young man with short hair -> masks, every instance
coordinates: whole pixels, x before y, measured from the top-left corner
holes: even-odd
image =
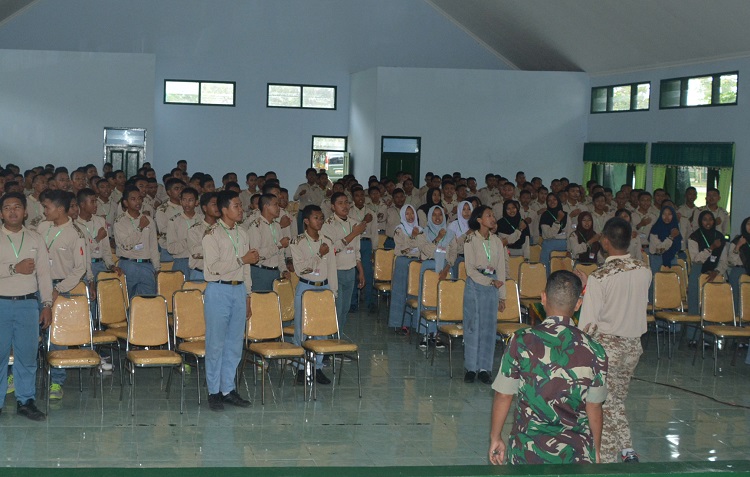
[[[221,216],[217,204],[217,193],[208,193],[202,195],[200,199],[200,205],[203,216],[203,220],[196,223],[188,230],[188,250],[189,256],[188,263],[190,270],[190,275],[188,279],[192,281],[204,281],[204,261],[202,243],[203,236],[216,222]]]
[[[371,313],[376,310],[372,292],[373,270],[372,258],[373,250],[377,247],[378,231],[378,223],[374,215],[365,205],[365,193],[363,187],[356,185],[352,188],[353,204],[350,208],[348,218],[359,224],[364,223],[368,225],[365,230],[360,236],[360,253],[365,281],[364,288],[360,289],[356,287],[353,290],[350,311],[354,312],[358,310],[360,293],[364,292],[364,304]]]
[[[93,189],[85,188],[78,192],[77,198],[79,207],[79,212],[76,224],[84,234],[89,256],[91,269],[94,281],[100,272],[110,270],[121,271],[115,266],[110,249],[110,242],[105,220],[101,216],[97,215],[98,199]]]
[[[698,223],[698,218],[701,212],[708,210],[714,215],[715,221],[715,228],[725,236],[729,233],[730,219],[728,212],[723,208],[718,205],[721,198],[718,189],[714,188],[708,188],[706,195],[706,205],[700,208],[695,216],[692,226],[694,231],[701,227]]]
[[[257,250],[259,255],[259,260],[251,266],[251,272],[253,284],[253,291],[272,291],[274,280],[283,277],[288,277],[289,273],[286,269],[286,261],[284,255],[284,249],[288,247],[291,238],[282,236],[280,223],[276,221],[280,215],[280,210],[277,197],[273,194],[263,194],[260,198],[259,204],[260,208],[260,216],[250,223],[248,229],[248,239],[251,248]]]
[[[157,229],[160,252],[160,261],[165,262],[173,261],[173,257],[169,253],[167,249],[166,234],[169,220],[173,217],[183,212],[181,201],[181,195],[182,191],[185,187],[185,183],[179,179],[171,178],[165,184],[167,193],[169,200],[157,209],[154,217]]]
[[[188,230],[194,225],[201,221],[201,217],[196,211],[196,205],[198,201],[198,192],[194,189],[189,187],[182,190],[181,195],[181,206],[183,211],[169,219],[167,226],[166,234],[167,250],[174,259],[173,270],[182,272],[185,280],[189,280],[190,276],[189,259],[190,255],[188,245]]]

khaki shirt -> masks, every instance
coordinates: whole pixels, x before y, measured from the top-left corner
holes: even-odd
[[[25,225],[29,230],[36,231],[37,228],[40,222],[44,221],[45,219],[43,212],[43,207],[37,199],[30,195],[27,198],[27,205],[26,209],[27,213],[27,217],[25,221]]]
[[[258,251],[260,258],[258,264],[266,267],[277,268],[281,271],[285,264],[284,250],[280,245],[282,237],[280,226],[278,222],[274,221],[270,223],[261,215],[250,223],[248,230],[249,245],[250,249],[254,249]]]
[[[38,233],[42,236],[47,248],[50,265],[50,275],[52,280],[61,280],[54,288],[61,293],[70,292],[84,277],[93,278],[91,271],[87,248],[83,232],[70,219],[59,227],[50,221],[44,221],[39,224]]]
[[[0,245],[0,293],[4,296],[21,296],[39,292],[42,303],[52,303],[52,285],[48,253],[44,240],[41,235],[24,227],[19,232],[14,233],[2,226],[2,235]],[[34,272],[28,275],[13,272],[12,268],[18,263],[27,258],[33,259],[35,266]]]
[[[349,219],[345,221],[333,214],[323,225],[321,233],[332,242],[336,258],[336,265],[338,270],[349,270],[355,267],[357,263],[361,261],[360,248],[360,236],[355,237],[349,244],[343,244],[343,239],[351,233],[355,223]]]
[[[325,199],[325,192],[316,184],[311,185],[307,182],[299,185],[293,196],[293,201],[299,201],[300,210],[304,209],[305,206],[310,205],[319,205]],[[301,195],[301,191],[306,191],[305,193]]]
[[[351,206],[349,212],[349,219],[354,221],[356,223],[364,223],[366,215],[371,213],[372,219],[367,226],[366,230],[360,236],[360,238],[367,238],[371,240],[377,240],[378,232],[378,223],[376,218],[376,214],[366,207],[366,206],[359,210],[356,206]]]
[[[116,247],[116,255],[128,259],[150,259],[155,271],[160,270],[160,254],[158,248],[157,236],[154,218],[140,214],[137,218],[133,218],[127,213],[117,220],[114,225],[114,235]],[[139,228],[140,217],[147,217],[149,224],[141,231]]]
[[[688,226],[685,232],[685,237],[687,237],[693,233],[696,229],[693,227],[693,223],[696,222],[698,217],[700,213],[700,208],[696,206],[691,208],[685,204],[684,204],[678,208],[677,211],[680,215],[681,223],[684,219]]]
[[[647,331],[647,323],[646,319],[648,299],[648,292],[652,277],[651,271],[642,261],[633,259],[628,255],[623,256],[611,256],[606,259],[605,264],[591,274],[588,279],[578,326],[583,329],[590,324],[597,324],[599,333],[628,338],[637,338]]]
[[[189,258],[190,255],[188,245],[188,230],[194,225],[202,221],[201,217],[196,212],[193,217],[189,218],[182,212],[168,220],[166,235],[167,243],[167,251],[175,258]]]
[[[502,200],[499,191],[496,189],[489,189],[488,187],[484,187],[478,190],[478,196],[483,205],[488,205],[486,206],[493,207],[498,201],[502,202]]]
[[[334,213],[332,209],[332,206],[330,198],[324,198],[320,204],[320,207],[322,211],[324,216],[324,220],[326,220],[331,217]]]
[[[230,228],[221,219],[206,231],[202,240],[204,259],[204,277],[207,282],[228,281],[243,281],[248,296],[252,292],[252,283],[250,271],[250,265],[242,263],[241,257],[245,255],[250,249],[248,233],[243,228],[236,226]]]
[[[712,255],[710,248],[708,246],[699,252],[699,243],[690,238],[685,240],[688,244],[689,256],[693,263],[692,266],[697,266],[701,267],[706,261],[711,259]],[[734,249],[735,245],[731,243],[727,242],[724,247],[718,259],[718,262],[715,270],[721,275],[725,276],[729,267],[728,258],[729,249]]]
[[[89,259],[102,259],[108,268],[114,267],[114,263],[111,251],[108,233],[100,242],[96,240],[99,231],[102,227],[106,232],[107,230],[105,219],[97,215],[93,215],[88,222],[79,217],[76,221],[78,228],[83,232],[88,251]]]
[[[631,212],[631,216],[633,228],[637,230],[641,238],[642,243],[648,241],[648,236],[650,233],[651,228],[658,218],[660,216],[658,211],[654,212],[651,208],[645,213],[641,212],[641,210],[637,209]],[[646,216],[650,217],[651,221],[647,224],[639,228],[638,225]]]
[[[151,196],[147,195],[143,198],[141,212],[152,217],[156,216],[155,215],[155,199],[150,197]]]
[[[112,202],[111,198],[105,203],[101,198],[97,197],[97,210],[96,215],[103,218],[105,222],[107,230],[110,235],[112,234],[112,230],[113,222],[110,221],[111,208],[117,206]]]
[[[716,230],[720,231],[725,237],[729,232],[729,224],[730,220],[729,215],[726,210],[720,207],[717,207],[717,210],[710,210],[708,206],[703,207],[699,208],[694,217],[692,225],[692,230],[696,230],[701,227],[698,221],[701,212],[708,210],[711,211],[714,216],[716,220]]]
[[[306,233],[299,235],[292,240],[289,247],[292,257],[294,268],[297,275],[301,278],[309,281],[318,282],[328,280],[328,286],[336,294],[338,289],[336,259],[333,244],[326,238],[321,235],[317,241],[313,239]],[[329,252],[322,257],[319,253],[320,246],[324,243],[328,244]]]
[[[491,286],[493,279],[505,282],[507,275],[507,270],[508,264],[506,259],[507,253],[503,245],[501,240],[497,235],[490,233],[487,241],[480,235],[478,231],[473,231],[465,234],[464,245],[465,264],[467,275],[470,278],[476,283],[483,286]],[[505,299],[506,294],[505,285],[498,289],[499,299]],[[482,272],[489,268],[495,269],[495,278],[486,275]]]
[[[212,226],[208,224],[205,220],[201,220],[189,228],[187,240],[189,257],[189,268],[193,269],[204,270],[204,261],[202,240],[204,236]]]
[[[374,215],[377,223],[377,230],[380,231],[382,230],[385,231],[387,226],[386,223],[388,211],[388,206],[381,200],[379,204],[375,204],[369,201],[366,205]]]
[[[390,237],[394,237],[395,230],[401,222],[401,218],[399,209],[394,206],[389,206],[386,211],[386,223],[385,230],[386,236]]]
[[[246,189],[240,192],[239,197],[242,204],[243,210],[247,215],[251,209],[251,199],[253,195],[254,195],[260,192],[256,189],[256,191],[250,191]]]
[[[426,260],[434,258],[436,248],[435,244],[429,241],[424,231],[420,231],[416,238],[406,234],[402,227],[397,227],[394,234],[395,247],[394,252],[396,256],[406,256],[416,258],[420,260]]]
[[[179,204],[175,204],[169,201],[160,206],[156,211],[155,215],[151,216],[155,218],[155,223],[157,228],[158,238],[158,244],[163,248],[167,248],[167,241],[166,236],[169,220],[173,217],[183,212],[182,208]]]
[[[457,209],[459,202],[454,194],[454,196],[449,202],[445,199],[441,199],[441,205],[448,217],[447,220],[449,222],[455,220],[457,216]],[[495,217],[502,217],[502,213],[500,215]],[[425,228],[427,225],[425,223]]]
[[[593,220],[593,229],[596,234],[602,233],[604,226],[608,220],[614,217],[614,209],[610,212],[606,212],[600,215],[600,214],[593,210],[592,209],[591,213]]]

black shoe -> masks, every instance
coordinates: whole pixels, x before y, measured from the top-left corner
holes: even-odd
[[[622,458],[622,463],[630,464],[635,463],[639,463],[639,457],[637,453],[632,449],[626,449],[622,451],[621,460]]]
[[[438,349],[445,349],[446,345],[445,344],[442,340],[438,339],[437,339],[434,344],[437,350]]]
[[[688,347],[691,348],[696,348],[697,346],[697,341],[695,340],[689,340],[688,343]]]
[[[236,390],[232,390],[229,394],[221,396],[223,403],[230,404],[239,407],[247,408],[247,407],[251,406],[251,402],[242,398]]]
[[[472,371],[467,371],[464,377],[464,382],[467,383],[473,383],[475,380],[476,376],[476,372]]]
[[[43,413],[36,407],[33,399],[30,399],[23,404],[19,401],[17,401],[17,413],[30,419],[34,421],[42,421],[46,420],[46,415]]]
[[[478,377],[479,381],[485,384],[491,384],[492,382],[492,378],[489,372],[485,370],[481,370],[478,374]]]
[[[331,383],[331,380],[324,374],[322,370],[318,369],[315,373],[315,378],[317,383],[323,385],[327,385]]]
[[[428,342],[427,338],[423,338],[420,342],[419,344],[419,348],[423,349],[427,349],[428,347]]]
[[[298,369],[296,373],[296,383],[299,384],[305,384],[305,370],[303,369]]]
[[[215,394],[209,394],[208,398],[209,408],[213,411],[224,411],[224,406],[222,400],[222,396],[220,392]]]

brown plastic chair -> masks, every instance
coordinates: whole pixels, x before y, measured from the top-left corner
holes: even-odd
[[[425,329],[425,335],[428,330],[428,322],[437,322],[437,295],[439,279],[438,273],[433,270],[425,270],[422,279],[420,290],[420,294],[421,310],[418,323],[417,334],[421,334],[421,329]]]
[[[530,245],[529,250],[529,261],[532,262],[539,262],[541,258],[541,245],[536,244],[534,245]]]
[[[51,368],[71,369],[76,368],[80,370],[84,368],[98,368],[101,363],[100,355],[93,349],[93,332],[87,295],[74,295],[69,298],[60,295],[54,303],[52,311],[52,320],[47,339],[47,350],[52,344],[76,348],[69,349],[48,351],[46,357],[47,381],[44,389],[49,389],[51,381]],[[100,392],[102,396],[102,414],[104,409],[103,396],[102,371],[99,369]],[[50,393],[47,392],[46,411],[49,416]],[[80,388],[82,393],[82,379],[80,379]],[[96,397],[96,392],[94,387],[94,397]]]
[[[552,250],[550,254],[550,258],[570,258],[570,254],[568,251],[558,250]]]
[[[175,291],[181,290],[185,282],[185,278],[183,272],[179,271],[166,271],[163,269],[158,272],[156,277],[157,295],[161,295],[163,297],[172,297]],[[171,301],[167,301],[167,310],[170,315],[173,313]]]
[[[705,273],[700,275],[699,282],[699,305],[702,305],[703,294],[702,291],[705,284],[708,283],[708,274]],[[724,275],[719,274],[712,283],[721,283],[725,282]]]
[[[673,265],[669,267],[665,266],[661,267],[660,271],[673,272],[677,274],[679,278],[681,291],[681,297],[683,304],[687,304],[687,289],[688,275],[686,270],[683,266],[679,265]],[[681,258],[680,261],[684,262]]]
[[[390,297],[391,291],[395,255],[393,250],[387,250],[379,248],[374,251],[373,286],[375,288],[378,307],[379,305],[381,296]]]
[[[308,356],[307,361],[314,362],[317,355],[334,355],[348,353],[355,353],[357,366],[359,395],[360,399],[362,395],[361,388],[360,363],[358,346],[350,341],[340,339],[334,296],[333,292],[329,290],[306,290],[302,296],[302,346],[307,352]],[[313,397],[317,400],[317,381],[313,379]],[[339,373],[339,385],[343,369],[343,359]],[[335,387],[335,368],[333,381]]]
[[[684,324],[682,335],[687,327],[699,328],[701,320],[700,315],[692,315],[684,311],[684,305],[679,274],[673,271],[661,271],[654,274],[653,283],[654,292],[653,314],[656,321],[666,322],[668,345],[668,356],[671,360],[672,354],[672,344],[675,340],[673,328],[678,324]],[[658,342],[658,325],[657,327],[657,344]],[[679,339],[675,341],[679,345]]]
[[[739,282],[740,284],[745,283],[750,283],[750,275],[744,274],[743,273],[740,277]]]
[[[203,294],[197,289],[182,289],[174,292],[172,299],[173,303],[174,343],[174,349],[183,356],[183,360],[192,356],[196,369],[198,404],[201,404],[201,393],[200,364],[201,360],[205,360],[206,350],[205,336],[206,330],[205,323]]]
[[[523,323],[522,320],[518,287],[515,281],[508,279],[505,283],[505,308],[503,312],[498,311],[497,316],[497,334],[505,341],[514,333],[520,329],[529,327],[529,325]]]
[[[160,271],[165,271],[165,272],[174,270],[173,269],[173,262],[161,262]]]
[[[593,263],[576,263],[574,267],[574,270],[578,270],[585,274],[587,276],[588,276],[596,270],[598,269],[598,265]]]
[[[182,287],[183,290],[197,290],[201,292],[201,293],[205,293],[206,288],[208,283],[204,281],[185,281]]]
[[[278,296],[280,302],[282,323],[284,324],[283,331],[286,336],[294,336],[294,320],[295,310],[294,305],[295,289],[290,280],[275,279],[273,285],[273,290]]]
[[[127,340],[127,305],[124,300],[123,286],[121,281],[115,278],[97,280],[97,310],[98,314],[99,328],[116,337],[123,340]],[[97,338],[97,332],[94,333],[95,341]]]
[[[297,286],[299,282],[299,278],[297,274],[293,272],[290,272],[290,277],[289,279],[292,286],[292,290],[295,291]]]
[[[416,260],[409,263],[407,281],[407,297],[405,310],[402,319],[402,328],[404,327],[406,315],[411,315],[410,324],[413,320],[414,315],[419,307],[420,274],[422,263],[421,261]]]
[[[103,280],[108,279],[117,279],[122,284],[121,288],[126,309],[129,307],[129,298],[127,284],[127,279],[125,274],[118,275],[116,272],[109,271],[100,272],[97,276],[97,283]]]
[[[261,388],[262,404],[265,404],[265,379],[267,367],[266,360],[282,360],[280,386],[283,382],[284,372],[288,360],[296,360],[301,361],[306,365],[304,349],[291,343],[284,342],[284,334],[282,330],[282,310],[278,293],[272,292],[253,292],[251,296],[251,304],[252,314],[247,323],[241,373],[239,374],[244,375],[244,368],[248,358],[246,354],[251,353],[261,359]],[[253,362],[254,370],[258,369]]]
[[[522,256],[508,256],[506,260],[508,261],[508,265],[509,277],[507,277],[516,281],[518,280],[518,272],[520,264],[524,262],[525,258]]]
[[[739,315],[742,325],[744,326],[746,320],[750,319],[750,281],[743,281],[742,277],[748,277],[748,275],[742,275],[740,279],[739,285],[740,289],[740,311]]]
[[[466,271],[466,267],[465,262],[463,262],[463,261],[459,263],[458,268],[458,278],[465,281],[467,280],[468,276]]]
[[[701,349],[702,358],[705,359],[704,336],[713,336],[714,377],[718,374],[718,340],[723,339],[750,339],[750,328],[743,327],[741,321],[735,316],[733,295],[731,285],[724,282],[707,282],[702,290],[701,325],[701,338],[698,345]],[[736,359],[736,350],[731,363],[734,367]],[[698,349],[697,347],[693,359],[694,364]]]
[[[136,391],[136,385],[135,372],[136,368],[155,367],[162,368],[166,366],[170,367],[170,374],[167,386],[167,399],[169,395],[172,373],[177,366],[181,376],[180,393],[180,413],[183,413],[184,397],[184,365],[182,356],[171,349],[167,312],[167,303],[163,296],[158,295],[144,296],[135,296],[131,302],[126,351],[126,367],[130,375],[130,381],[132,385],[132,408],[131,415],[135,415]]]
[[[535,303],[540,302],[541,298],[541,292],[545,290],[547,277],[546,268],[544,264],[535,262],[524,262],[519,267],[519,280],[518,284],[519,290],[520,304],[526,307],[528,307]]]
[[[453,339],[463,337],[463,301],[465,285],[465,280],[443,280],[438,282],[437,299],[437,311],[436,324],[438,333],[442,333],[448,337],[449,362],[449,374],[451,378],[453,377],[452,366],[452,347]],[[433,351],[432,358],[432,363],[434,363],[434,357],[435,353]]]
[[[86,296],[87,300],[89,299],[88,287],[86,283],[82,281],[80,281],[73,289],[69,291],[68,295],[75,295]]]

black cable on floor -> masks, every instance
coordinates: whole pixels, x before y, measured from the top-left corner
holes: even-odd
[[[750,409],[750,406],[720,400],[712,396],[678,386],[660,382],[647,380],[641,378],[633,377],[632,379],[646,383],[659,385],[675,389],[691,394],[703,397],[720,404],[727,405],[727,406],[741,408],[746,409]]]

